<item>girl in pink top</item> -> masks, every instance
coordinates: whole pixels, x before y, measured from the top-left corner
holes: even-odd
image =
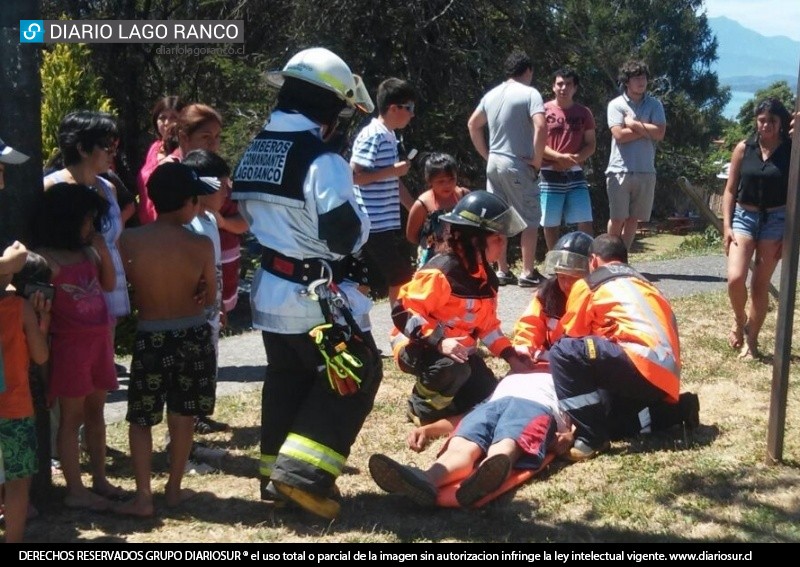
[[[67,487],[64,506],[102,511],[112,507],[109,499],[123,496],[125,492],[109,483],[105,472],[106,442],[104,408],[107,392],[118,388],[114,362],[110,328],[111,320],[103,292],[115,287],[115,270],[108,248],[100,231],[107,220],[108,202],[85,185],[57,183],[44,193],[34,224],[35,245],[52,269],[55,294],[52,305],[49,399],[58,400],[60,411],[57,445]],[[92,475],[92,491],[86,488],[81,480],[79,437],[79,428],[83,423],[85,428]]]
[[[177,148],[177,141],[174,136],[174,126],[181,111],[186,105],[178,96],[165,96],[157,101],[151,112],[152,123],[159,137],[150,145],[145,160],[137,176],[137,185],[139,200],[138,212],[140,223],[144,225],[155,220],[157,215],[153,204],[148,195],[146,184],[153,170],[169,155]]]

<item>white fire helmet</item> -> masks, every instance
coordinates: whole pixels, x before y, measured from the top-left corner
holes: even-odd
[[[266,78],[271,85],[278,88],[282,86],[285,77],[291,77],[308,82],[325,89],[333,92],[351,108],[357,108],[366,113],[371,113],[374,109],[374,105],[360,76],[353,74],[347,64],[337,55],[325,48],[316,47],[300,51],[292,57],[281,71],[275,71],[267,73]]]

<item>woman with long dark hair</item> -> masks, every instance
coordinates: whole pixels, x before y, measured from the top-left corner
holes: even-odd
[[[756,134],[738,144],[734,149],[723,199],[724,236],[723,243],[727,257],[728,293],[735,320],[728,337],[728,345],[739,352],[739,358],[752,359],[758,356],[758,336],[767,313],[770,281],[782,253],[782,241],[785,228],[786,204],[791,153],[790,114],[777,98],[767,98],[757,105],[754,113]],[[747,282],[748,267],[755,254],[755,267],[750,283],[750,306],[746,311],[748,297]]]

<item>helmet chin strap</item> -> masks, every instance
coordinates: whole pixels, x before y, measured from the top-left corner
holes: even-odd
[[[351,123],[355,115],[355,110],[345,107],[337,116],[333,123],[329,125],[322,125],[322,140],[332,151],[342,154],[348,145],[347,134]]]
[[[332,125],[333,126],[325,124],[321,125],[322,127],[321,131],[322,135],[322,141],[326,143],[333,137],[337,130],[337,122]]]

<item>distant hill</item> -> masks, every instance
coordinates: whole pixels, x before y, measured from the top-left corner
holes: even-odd
[[[732,90],[754,92],[779,80],[785,80],[792,89],[796,89],[800,56],[800,43],[784,36],[767,37],[747,28],[732,20],[724,17],[715,17],[707,19],[711,30],[716,35],[718,42],[718,60],[714,67],[722,84],[730,86]]]

